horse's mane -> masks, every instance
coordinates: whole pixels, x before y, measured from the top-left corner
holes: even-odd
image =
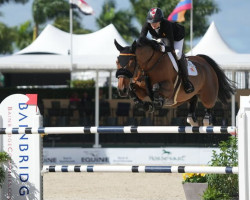
[[[160,46],[155,40],[151,40],[146,37],[141,37],[137,40],[136,47],[140,47],[149,46],[153,48],[154,50],[159,51],[160,51]]]

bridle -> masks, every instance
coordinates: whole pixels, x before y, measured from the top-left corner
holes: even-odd
[[[138,67],[142,72],[147,73],[151,71],[159,64],[161,60],[166,54],[167,53],[163,53],[152,66],[147,70],[142,69],[137,63],[136,56],[134,53],[120,53],[119,56],[126,56],[135,57],[135,61],[134,72],[137,65]],[[125,66],[121,66],[121,68],[117,70],[116,74],[116,78],[127,78],[131,79],[134,75],[135,74],[131,74],[133,73],[126,68],[128,68],[129,60]],[[146,67],[150,61],[151,61],[155,54],[155,50],[153,50],[153,52],[151,56],[145,61],[146,65],[145,63]]]
[[[121,66],[121,68],[116,71],[116,78],[127,78],[131,79],[134,75],[131,71],[128,70],[129,60],[125,66]],[[137,65],[136,56],[136,55],[132,53],[120,53],[119,56],[125,56],[134,57],[135,64],[134,67],[134,71]]]

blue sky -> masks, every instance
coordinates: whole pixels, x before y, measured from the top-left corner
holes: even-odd
[[[219,13],[209,17],[209,22],[214,21],[219,31],[226,42],[229,46],[237,52],[242,53],[250,53],[250,11],[249,13],[250,5],[250,0],[214,0],[218,5],[220,9]],[[16,4],[12,3],[6,4],[0,7],[0,12],[4,15],[0,17],[0,21],[10,26],[17,25],[31,19],[31,12],[32,0],[30,2],[24,5],[20,4]],[[92,6],[95,12],[95,16],[83,16],[83,21],[84,27],[93,30],[97,30],[95,23],[95,19],[101,11],[104,0],[86,0],[88,4]],[[129,9],[130,5],[129,0],[116,0],[117,9]],[[138,24],[138,29],[142,28]]]

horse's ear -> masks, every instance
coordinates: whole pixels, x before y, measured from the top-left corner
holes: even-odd
[[[135,52],[136,48],[136,41],[135,39],[132,45],[132,52]]]
[[[120,53],[123,49],[124,51],[124,47],[121,46],[116,40],[115,38],[114,43],[118,51],[119,49]]]

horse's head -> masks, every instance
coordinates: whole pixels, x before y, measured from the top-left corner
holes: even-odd
[[[136,66],[136,60],[135,51],[136,41],[130,46],[123,47],[115,40],[114,42],[116,47],[119,51],[120,53],[116,62],[117,63],[117,67],[116,78],[118,78],[118,87],[117,87],[119,95],[122,97],[127,97],[128,95],[130,85],[130,81],[132,77],[133,78]]]

